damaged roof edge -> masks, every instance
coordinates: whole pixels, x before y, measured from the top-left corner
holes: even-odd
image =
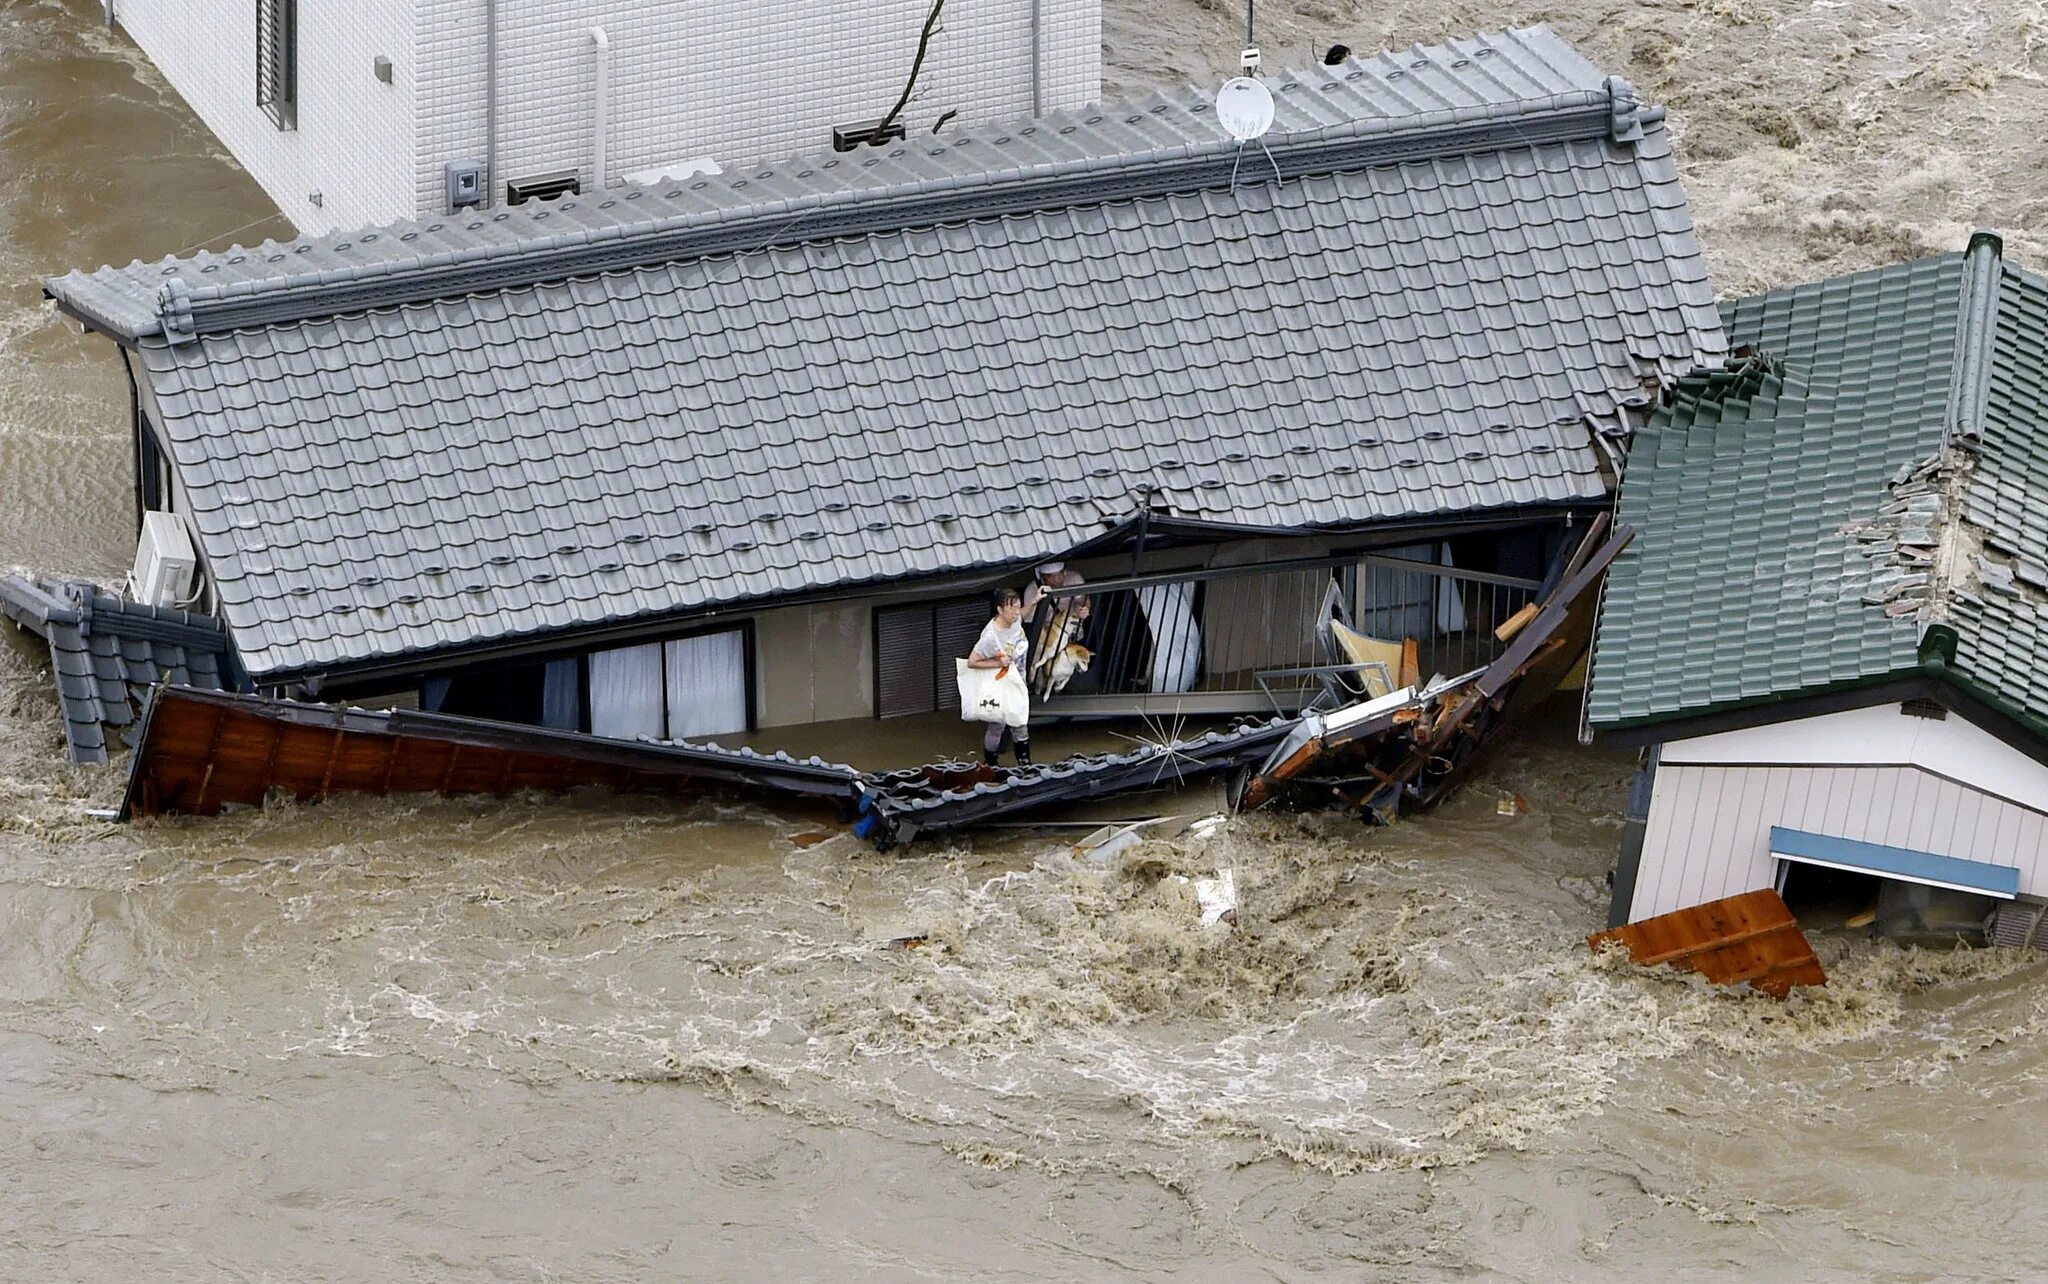
[[[232,804],[259,805],[276,788],[318,800],[334,792],[421,792],[502,794],[521,789],[600,784],[629,788],[684,779],[824,799],[850,808],[861,791],[860,774],[839,763],[702,744],[616,739],[583,733],[421,711],[369,710],[167,685],[153,690],[142,717],[118,819],[169,813],[210,814]]]

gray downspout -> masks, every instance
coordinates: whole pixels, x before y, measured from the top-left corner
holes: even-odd
[[[1657,764],[1661,745],[1651,745],[1644,753],[1642,764],[1632,776],[1628,788],[1622,841],[1613,877],[1607,926],[1612,929],[1628,923],[1640,869]]]
[[[497,48],[497,0],[485,0],[486,34],[486,116],[484,208],[491,208],[496,204],[494,195],[498,179],[496,164],[497,148],[496,126],[498,99],[497,76],[498,67]]]
[[[1034,119],[1043,116],[1042,99],[1042,14],[1043,0],[1031,0],[1030,17],[1030,34],[1031,114]]]
[[[159,497],[156,493],[160,486],[154,477],[154,461],[149,456],[151,447],[146,443],[142,423],[138,382],[126,349],[116,345],[115,352],[123,367],[128,386],[135,471],[134,507],[136,532],[139,536],[145,513]]]

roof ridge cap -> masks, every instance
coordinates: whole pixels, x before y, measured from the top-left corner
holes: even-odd
[[[972,175],[910,176],[878,187],[834,189],[759,205],[715,207],[647,220],[636,226],[604,226],[396,259],[194,287],[175,274],[165,279],[185,286],[160,300],[157,330],[174,343],[214,331],[333,315],[422,298],[452,297],[658,263],[713,257],[868,232],[1190,191],[1206,185],[1205,168],[1230,165],[1240,146],[1221,134],[1212,141],[1167,145],[1117,158],[1087,157],[1023,164]],[[1432,135],[1444,135],[1436,156],[1616,132],[1617,88],[1610,84],[1494,104],[1441,108],[1400,117],[1367,118],[1307,129],[1265,141],[1267,153],[1301,173],[1402,160],[1401,144],[1426,144]],[[205,326],[207,312],[231,314]],[[232,313],[262,308],[253,318]],[[803,226],[823,217],[829,227]]]
[[[1972,235],[1965,251],[1963,282],[1958,303],[1959,315],[1950,389],[1943,424],[1944,445],[1957,437],[1974,438],[1980,434],[1991,380],[1991,348],[1995,333],[2002,259],[2002,238],[1995,232],[1981,229]]]

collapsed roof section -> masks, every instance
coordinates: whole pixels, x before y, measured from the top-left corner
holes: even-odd
[[[1194,91],[1021,124],[532,207],[54,278],[45,287],[62,307],[138,351],[149,405],[242,660],[262,682],[763,601],[1010,564],[1078,548],[1139,520],[1224,532],[1305,531],[1592,502],[1605,496],[1599,433],[1624,431],[1658,386],[1726,351],[1661,114],[1539,27],[1277,77],[1278,124],[1260,143],[1238,148]]]
[[[137,603],[85,581],[36,579],[20,575],[0,575],[0,615],[46,641],[72,763],[105,763],[108,759],[107,728],[129,729],[136,721],[152,687],[164,682],[211,690],[232,686],[237,679],[226,636],[217,620],[182,610]]]
[[[1844,695],[1882,682],[1946,678],[2048,735],[2048,513],[2033,501],[2048,484],[2048,281],[2003,260],[1997,236],[1979,232],[1965,251],[1769,293],[1728,304],[1725,317],[1739,356],[1685,381],[1635,440],[1619,511],[1645,534],[1612,572],[1594,663],[1590,715],[1594,725],[1623,731],[1763,708],[1796,697]]]

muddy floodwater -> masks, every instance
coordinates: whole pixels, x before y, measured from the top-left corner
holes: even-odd
[[[1113,871],[1074,861],[1055,835],[1022,831],[880,858],[844,837],[800,848],[799,822],[741,805],[610,798],[362,801],[121,829],[84,815],[119,794],[114,773],[65,767],[44,657],[9,630],[0,645],[0,1277],[9,1280],[1706,1280],[2024,1279],[2043,1258],[2048,962],[2012,951],[1917,952],[1844,934],[1818,941],[1831,984],[1781,1004],[1594,959],[1581,941],[1602,922],[1628,759],[1577,747],[1565,705],[1501,748],[1491,773],[1434,816],[1376,833],[1342,817],[1249,816],[1210,838],[1151,843]],[[1341,37],[1360,47],[1543,16],[1675,108],[1708,254],[1729,290],[1953,247],[1972,223],[2007,225],[2009,251],[2040,267],[2042,6],[1726,0],[1553,14],[1473,5],[1372,7],[1370,19],[1311,0],[1269,7],[1276,47]],[[107,346],[60,325],[37,301],[38,272],[183,249],[269,216],[263,197],[90,3],[4,3],[0,18],[0,563],[115,578],[131,552],[124,387]],[[1229,7],[1111,0],[1105,37],[1116,87],[1208,75],[1234,54]],[[1242,923],[1206,931],[1183,880],[1234,868]],[[1165,31],[1200,37],[1201,51],[1159,49]]]

